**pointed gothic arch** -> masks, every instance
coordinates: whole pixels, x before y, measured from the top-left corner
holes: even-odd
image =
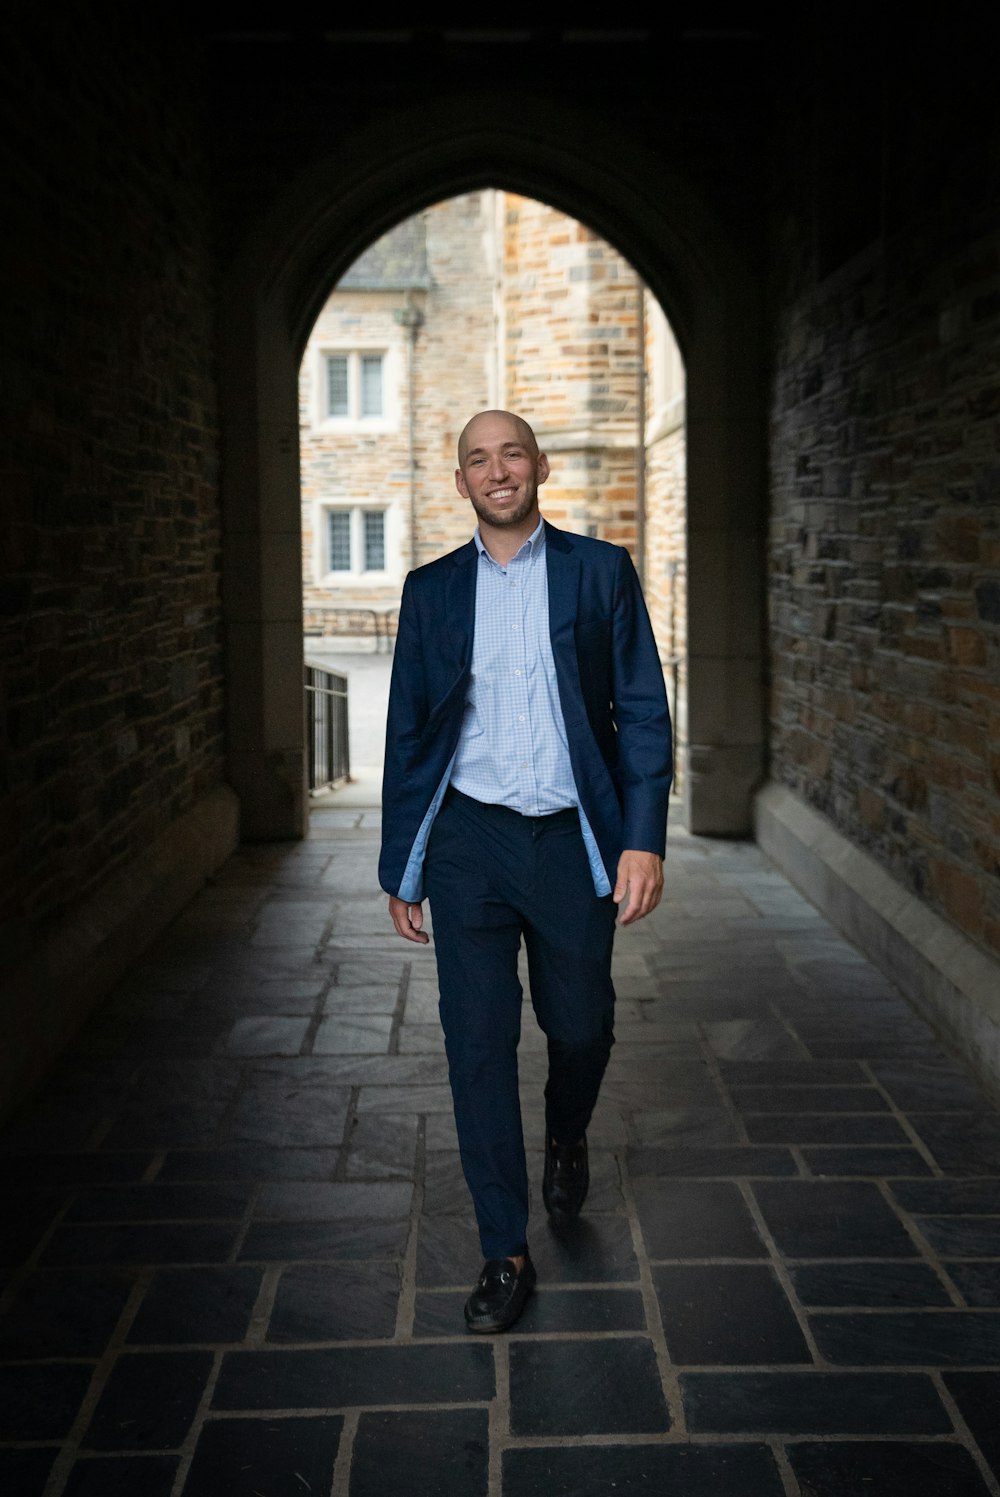
[[[332,285],[366,247],[394,224],[442,198],[492,185],[537,198],[590,225],[630,261],[664,308],[683,353],[687,373],[689,744],[685,774],[686,823],[696,832],[739,835],[751,828],[751,799],[764,767],[763,636],[763,418],[758,285],[735,248],[683,179],[632,135],[609,126],[605,116],[505,92],[503,121],[484,121],[481,99],[458,95],[385,115],[353,136],[336,155],[307,165],[247,237],[223,286],[220,358],[223,435],[224,600],[227,619],[231,782],[240,797],[245,838],[302,836],[307,814],[301,663],[302,629],[297,372],[307,335]]]

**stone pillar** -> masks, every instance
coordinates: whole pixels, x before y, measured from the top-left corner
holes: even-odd
[[[684,779],[685,821],[690,831],[700,834],[743,836],[752,833],[752,797],[763,776],[765,754],[762,499],[763,479],[760,374],[754,297],[748,287],[733,295],[724,325],[698,325],[687,352],[688,562],[688,740]]]
[[[229,780],[241,801],[241,834],[244,840],[271,840],[303,837],[307,827],[307,804],[299,482],[299,427],[295,351],[287,331],[269,325],[265,313],[255,328],[235,295],[226,307],[227,357],[223,373],[224,446],[223,451],[223,597],[227,656]]]

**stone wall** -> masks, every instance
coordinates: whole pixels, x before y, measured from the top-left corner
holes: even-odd
[[[774,214],[770,573],[772,776],[809,801],[901,883],[983,947],[1000,952],[1000,400],[996,354],[1000,322],[1000,258],[988,141],[921,92],[921,109],[908,110],[898,98],[870,139],[855,202],[822,147],[837,120],[801,117],[798,153],[789,152]],[[836,225],[829,209],[839,200],[844,212]]]
[[[96,11],[24,11],[5,43],[3,217],[5,228],[4,369],[0,616],[0,750],[4,764],[0,795],[0,960],[14,964],[61,918],[134,860],[222,779],[223,701],[220,626],[215,365],[215,278],[200,76],[194,54],[142,10],[119,10],[110,28]],[[132,931],[133,954],[146,938],[141,919]]]

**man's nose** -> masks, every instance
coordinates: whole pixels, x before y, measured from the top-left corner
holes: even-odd
[[[507,475],[508,471],[506,463],[502,455],[497,455],[491,460],[490,469],[490,477],[493,479],[501,479]]]

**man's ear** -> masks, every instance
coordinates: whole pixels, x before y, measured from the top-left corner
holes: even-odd
[[[539,485],[543,484],[547,479],[550,473],[550,466],[546,454],[543,452],[538,455],[536,467],[537,478],[536,480]]]
[[[455,469],[455,482],[459,493],[466,499],[470,498],[468,488],[461,468]]]

